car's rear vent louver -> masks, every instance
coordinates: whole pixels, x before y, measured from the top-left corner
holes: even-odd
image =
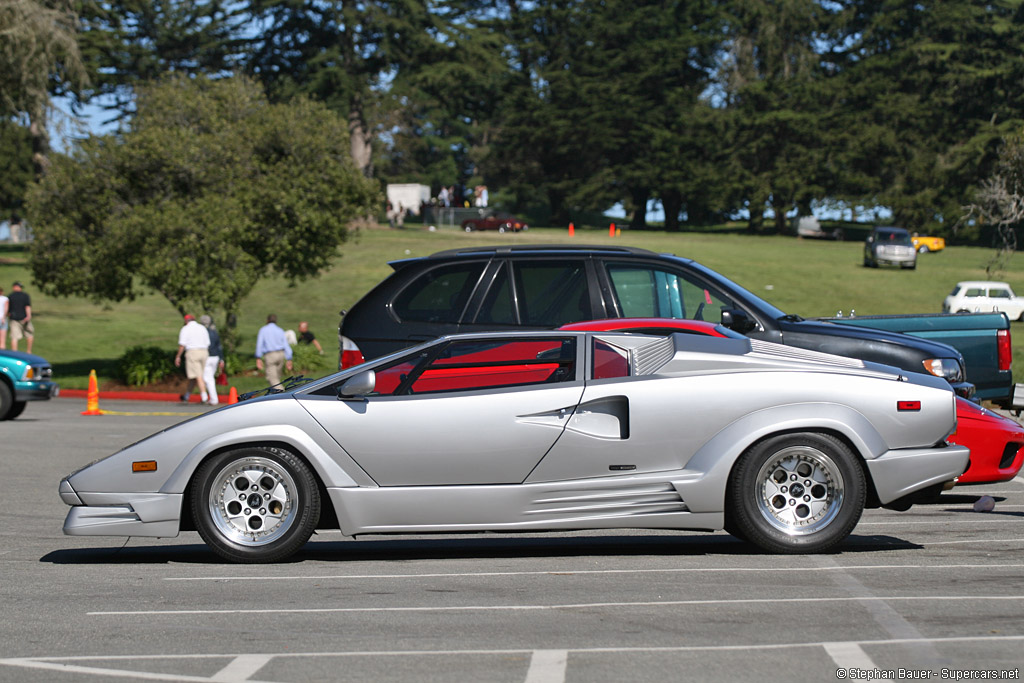
[[[634,350],[632,354],[633,358],[633,376],[640,376],[653,374],[673,357],[675,350],[674,342],[672,337],[664,337]]]
[[[762,356],[767,356],[821,363],[854,368],[864,368],[864,363],[860,360],[805,349],[797,348],[760,340],[750,339],[752,352]]]
[[[565,518],[598,518],[687,512],[688,508],[675,487],[669,483],[659,484],[628,485],[614,488],[590,489],[572,489],[545,492],[544,497],[534,501],[526,511],[527,515],[556,519]]]

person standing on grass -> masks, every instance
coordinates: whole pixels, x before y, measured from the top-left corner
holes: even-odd
[[[0,350],[4,350],[6,347],[6,340],[8,325],[7,318],[9,305],[9,301],[8,297],[4,295],[4,291],[2,287],[0,287]]]
[[[210,337],[206,328],[199,324],[191,314],[185,314],[184,319],[185,323],[179,332],[177,353],[175,359],[175,366],[180,368],[184,354],[187,381],[186,390],[180,397],[182,402],[188,402],[190,393],[193,386],[197,386],[202,400],[205,404],[209,399],[203,377],[206,361],[209,354]]]
[[[31,321],[32,317],[31,300],[29,295],[22,290],[22,284],[16,280],[12,286],[12,291],[8,299],[8,310],[12,350],[17,351],[19,341],[24,337],[27,341],[26,353],[31,353],[34,339],[34,327]]]
[[[219,401],[216,386],[216,375],[223,370],[225,363],[223,359],[223,353],[222,346],[218,331],[213,323],[211,316],[205,314],[200,316],[199,323],[207,329],[210,342],[208,349],[208,356],[204,368],[203,379],[209,396],[208,405],[218,405]]]
[[[257,368],[261,371],[265,370],[267,382],[273,387],[281,382],[281,371],[283,367],[287,367],[288,372],[292,372],[292,348],[288,343],[283,329],[277,325],[277,319],[275,314],[269,314],[267,318],[267,322],[258,332],[255,356],[257,357]]]

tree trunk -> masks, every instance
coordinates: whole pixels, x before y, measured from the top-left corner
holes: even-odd
[[[348,122],[352,157],[356,166],[365,177],[372,177],[373,172],[372,161],[372,149],[371,142],[372,138],[365,121],[362,109],[362,99],[357,96],[353,101],[352,108],[349,113]]]
[[[647,202],[651,193],[648,188],[631,188],[631,197],[634,207],[634,209],[630,224],[630,229],[646,229],[647,225],[646,220],[646,216]]]
[[[773,193],[772,198],[772,205],[774,212],[774,221],[777,234],[784,235],[787,231],[787,226],[786,213],[789,207],[789,202],[778,195],[778,193]]]
[[[669,232],[680,232],[680,217],[682,205],[682,198],[681,193],[675,190],[662,191],[662,203],[665,215],[665,229]]]
[[[48,168],[50,149],[47,123],[46,110],[42,109],[30,115],[30,124],[29,129],[32,148],[32,160],[36,181],[40,180],[46,173]]]
[[[749,209],[748,232],[753,233],[759,233],[763,230],[764,214],[764,205],[766,200],[764,196],[760,194],[754,194],[749,203]]]

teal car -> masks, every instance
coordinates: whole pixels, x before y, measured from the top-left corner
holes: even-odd
[[[0,350],[0,421],[16,418],[22,413],[28,401],[47,400],[59,394],[59,386],[51,380],[53,370],[47,360],[37,355],[14,351]]]

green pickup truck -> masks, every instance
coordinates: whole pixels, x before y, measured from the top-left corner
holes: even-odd
[[[0,421],[13,419],[22,413],[28,401],[47,400],[59,394],[59,386],[51,380],[52,368],[44,358],[36,355],[14,351],[0,350]]]
[[[1012,356],[1010,322],[1004,312],[984,313],[855,316],[827,318],[828,322],[904,333],[947,344],[961,352],[965,362],[966,380],[976,386],[975,398],[990,401],[1002,407],[1011,407],[1014,387],[1011,368]]]

